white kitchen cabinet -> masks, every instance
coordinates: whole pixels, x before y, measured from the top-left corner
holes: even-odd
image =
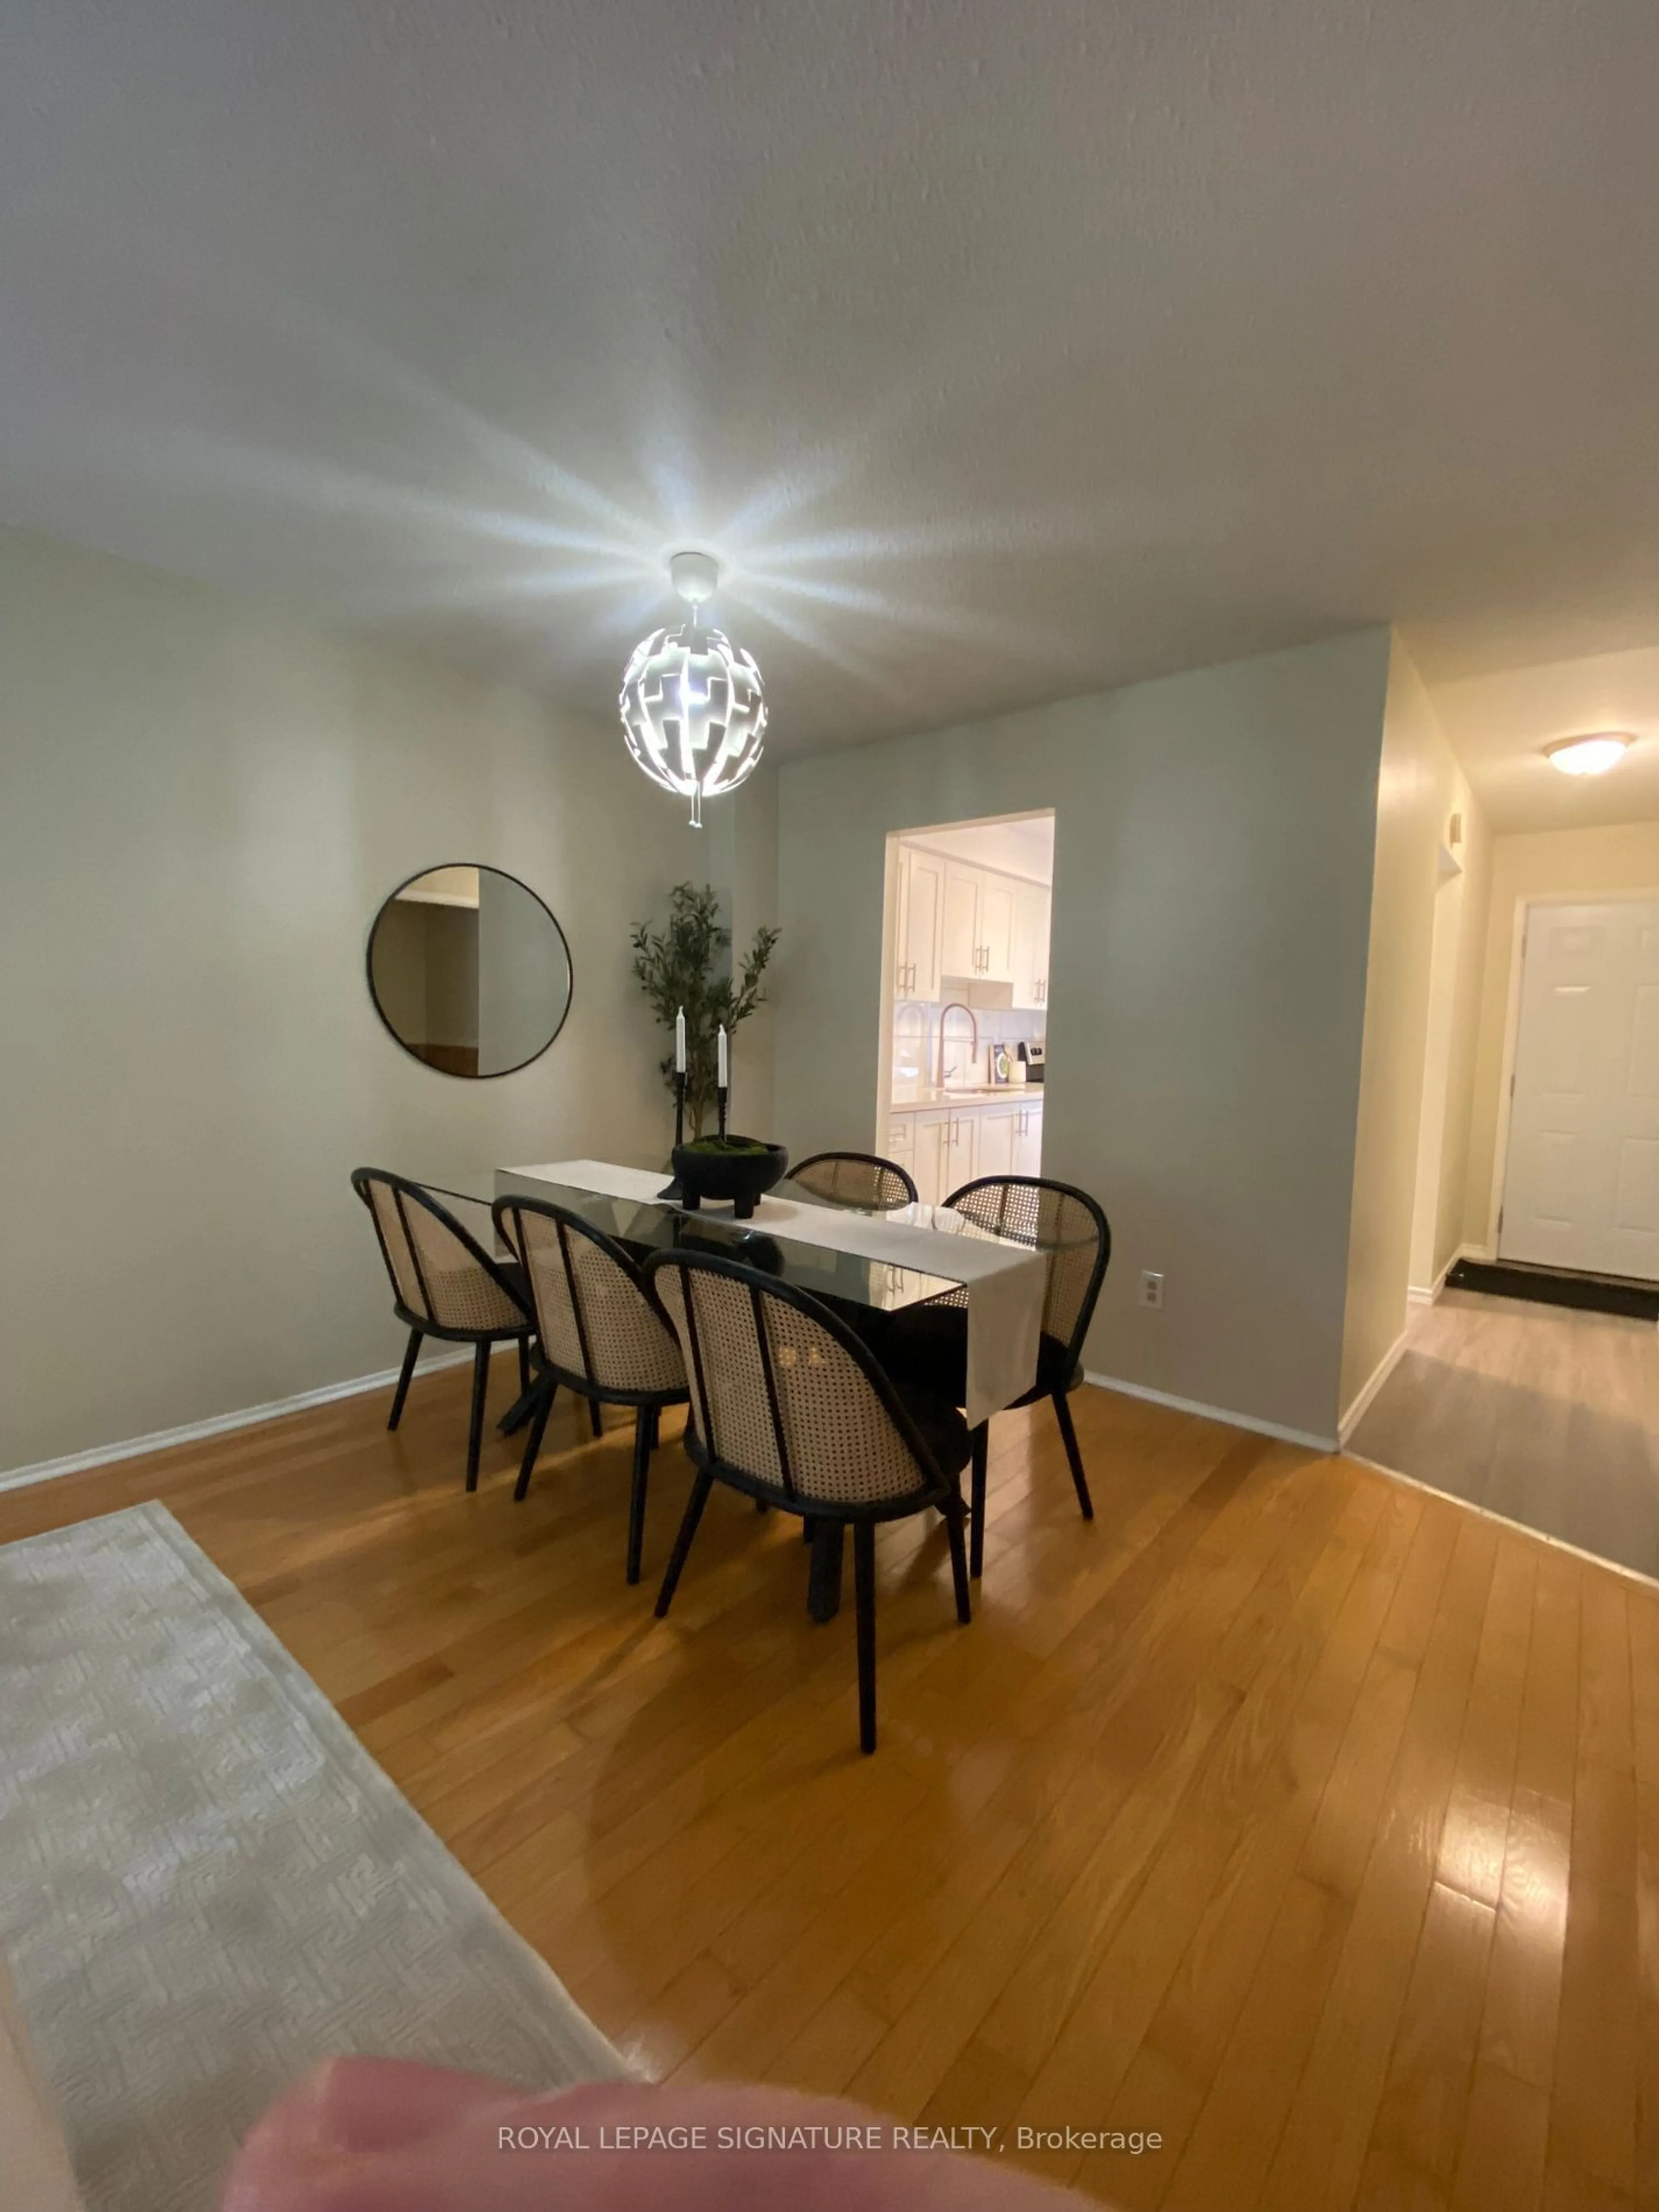
[[[920,1201],[929,1206],[942,1204],[950,1194],[975,1175],[975,1114],[971,1108],[921,1110],[908,1117],[914,1124],[914,1157],[902,1164],[908,1165],[917,1185]]]
[[[1042,1154],[1043,1107],[1040,1097],[1035,1101],[1026,1100],[1016,1112],[1013,1137],[1012,1172],[1018,1175],[1036,1176],[1042,1173]]]
[[[980,1109],[977,1118],[975,1173],[980,1176],[1006,1175],[1022,1171],[1015,1166],[1017,1133],[1023,1116],[1023,1108],[1000,1105]]]
[[[915,1146],[915,1114],[890,1111],[886,1143],[888,1155],[896,1163],[914,1173]]]
[[[939,1204],[944,1193],[951,1115],[943,1111],[927,1110],[908,1116],[913,1129],[913,1155],[907,1164],[917,1187],[920,1203],[930,1206]]]
[[[939,968],[943,975],[957,978],[976,976],[980,971],[980,878],[977,871],[954,861],[944,863],[942,924]]]
[[[1012,982],[1014,974],[1014,945],[1017,887],[1011,879],[988,873],[981,878],[979,938],[981,963],[978,972],[985,979]]]
[[[920,848],[901,846],[899,896],[894,985],[896,997],[931,1001],[938,1000],[940,972],[940,933],[943,919],[946,863],[941,858]]]
[[[1012,1005],[1018,1009],[1046,1007],[1051,907],[1050,892],[1037,885],[1018,885],[1013,894],[1012,977],[1013,988]]]
[[[954,861],[945,862],[939,967],[942,974],[950,978],[1012,981],[1014,976],[1016,886],[1012,878]]]
[[[959,1109],[947,1117],[947,1129],[943,1163],[943,1179],[940,1203],[965,1182],[971,1181],[979,1170],[976,1165],[978,1113]]]
[[[1042,1099],[1017,1096],[989,1103],[965,1101],[951,1108],[921,1108],[889,1113],[888,1155],[913,1176],[921,1204],[942,1204],[949,1194],[975,1177],[999,1175],[1038,1175],[1041,1171]]]

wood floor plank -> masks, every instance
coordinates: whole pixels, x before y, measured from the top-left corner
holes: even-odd
[[[1501,2207],[1503,2212],[1536,2212],[1542,2201],[1548,2139],[1549,2100],[1546,2094],[1495,2067],[1480,2063],[1476,2068],[1458,2166],[1450,2200],[1452,2212],[1486,2212],[1486,2208]]]
[[[1409,2169],[1445,2196],[1453,2185],[1471,2096],[1496,1908],[1442,1882],[1435,1883],[1431,1896],[1371,2137],[1370,2151],[1387,2154],[1395,2172]]]
[[[1308,2203],[1344,2205],[1358,2190],[1425,1916],[1495,1561],[1496,1525],[1463,1518],[1455,1528],[1451,1556],[1443,1577],[1436,1577],[1437,1601],[1400,1750],[1326,2003],[1261,2199],[1273,2212],[1300,2212]]]

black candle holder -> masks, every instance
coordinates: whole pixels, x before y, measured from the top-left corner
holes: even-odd
[[[684,1127],[688,1079],[686,1071],[677,1069],[674,1077],[675,1108],[675,1154],[678,1152],[684,1141]],[[681,1181],[678,1174],[657,1195],[665,1201],[680,1202],[685,1195]]]
[[[723,1140],[727,1135],[727,1112],[729,1096],[729,1085],[717,1087],[716,1094],[718,1119],[717,1123],[717,1135]]]

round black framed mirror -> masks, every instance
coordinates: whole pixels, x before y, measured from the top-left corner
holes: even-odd
[[[501,870],[480,864],[453,864],[422,870],[398,886],[382,903],[369,933],[366,963],[371,997],[386,1028],[414,1058],[447,1074],[479,1080],[512,1073],[537,1060],[556,1038],[568,1012],[574,983],[568,943],[550,909],[526,884]]]

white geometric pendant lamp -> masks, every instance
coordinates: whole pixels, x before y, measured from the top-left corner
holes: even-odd
[[[702,800],[732,791],[750,775],[761,757],[767,720],[763,680],[751,654],[732,646],[721,631],[701,627],[699,611],[718,583],[718,563],[708,554],[684,551],[672,557],[669,574],[675,590],[691,607],[690,619],[678,628],[656,629],[634,649],[624,672],[619,705],[625,739],[635,761],[654,782],[691,800],[690,824],[702,827]]]

